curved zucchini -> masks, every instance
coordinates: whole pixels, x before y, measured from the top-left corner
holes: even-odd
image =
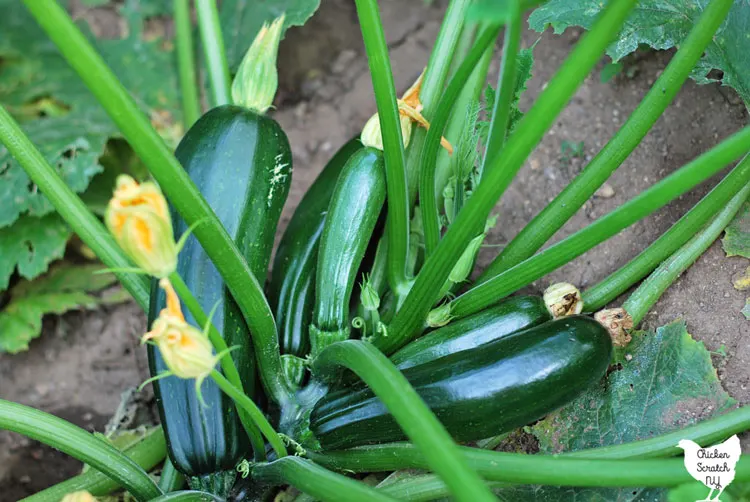
[[[538,325],[480,346],[405,370],[404,374],[423,399],[457,441],[476,440],[506,432],[540,418],[570,401],[600,380],[607,368],[612,354],[612,345],[608,332],[594,320],[581,316],[573,316]],[[369,389],[346,389],[328,394],[315,404],[311,414],[310,430],[323,448],[331,450],[406,439],[403,433],[383,404]]]
[[[350,331],[349,320],[350,299],[359,266],[363,258],[384,203],[386,192],[384,165],[382,152],[373,148],[364,147],[349,158],[335,186],[324,225],[318,254],[315,289],[315,305],[313,322],[310,326],[310,334],[313,356],[317,355],[323,348],[331,343],[349,338]]]
[[[198,187],[247,260],[252,271],[261,281],[265,278],[277,223],[289,189],[291,174],[291,151],[285,134],[274,120],[240,107],[228,105],[212,109],[199,119],[186,134],[174,154]],[[209,378],[201,387],[206,406],[201,405],[195,393],[194,382],[171,377],[153,382],[171,461],[185,476],[200,477],[190,484],[205,486],[223,486],[222,477],[234,479],[234,466],[249,452],[248,440],[239,420],[233,403]],[[247,394],[254,395],[255,378],[254,359],[250,335],[239,309],[226,288],[220,275],[196,239],[191,235],[180,253],[177,270],[206,313],[218,305],[212,321],[230,347],[239,347],[231,353]],[[153,376],[166,369],[159,351],[149,346],[149,364]],[[152,294],[149,323],[164,306],[164,294]],[[174,211],[172,215],[176,236],[186,231],[186,223]],[[187,321],[195,324],[194,319],[186,312]]]
[[[353,154],[362,148],[359,138],[354,138],[342,146],[330,160],[305,194],[296,209],[282,237],[276,252],[267,294],[268,300],[274,312],[279,334],[282,354],[288,354],[300,357],[305,357],[309,348],[308,328],[312,319],[312,312],[314,304],[314,283],[319,244],[328,208],[337,180],[347,161]]]
[[[389,358],[402,371],[446,356],[485,345],[515,332],[551,320],[542,298],[535,296],[519,296],[508,299],[497,305],[428,333],[401,349]]]

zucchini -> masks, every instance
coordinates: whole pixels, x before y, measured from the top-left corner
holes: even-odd
[[[481,346],[518,331],[551,320],[543,299],[536,296],[519,296],[508,299],[497,305],[426,334],[390,356],[391,361],[402,371],[446,356]]]
[[[325,221],[318,254],[315,289],[315,303],[313,321],[310,326],[310,335],[313,357],[326,346],[337,341],[348,339],[351,331],[349,320],[350,301],[358,270],[366,251],[385,201],[386,187],[383,156],[381,151],[368,147],[363,147],[348,159],[335,186]]]
[[[291,151],[285,134],[274,120],[237,106],[227,105],[210,110],[191,127],[177,148],[175,155],[198,187],[247,260],[252,271],[261,282],[266,275],[277,223],[289,189],[291,176]],[[234,467],[249,451],[249,442],[239,420],[233,403],[209,378],[201,387],[206,406],[201,405],[196,395],[193,381],[171,377],[153,382],[162,423],[164,427],[170,458],[177,469],[191,479],[191,486],[224,486],[235,477]],[[206,313],[218,305],[212,321],[230,347],[238,347],[231,353],[247,394],[253,396],[255,392],[254,356],[249,332],[238,307],[225,287],[221,276],[194,236],[190,236],[179,256],[177,270]],[[149,345],[149,364],[153,376],[167,369],[158,350]],[[164,294],[152,294],[149,323],[164,306]],[[186,223],[173,210],[172,215],[176,236],[186,231]],[[196,323],[186,311],[187,322]]]
[[[337,180],[348,159],[363,146],[358,138],[354,138],[342,146],[330,160],[326,166],[310,187],[298,205],[280,241],[273,264],[271,277],[267,291],[267,297],[273,311],[279,332],[281,353],[305,358],[309,349],[308,328],[312,320],[312,313],[314,302],[314,284],[319,244],[329,203]]]
[[[403,373],[422,398],[457,441],[471,441],[507,432],[540,418],[570,401],[597,382],[606,372],[612,353],[612,344],[608,333],[597,321],[581,316],[572,316],[531,327],[474,348],[407,369]],[[383,404],[369,389],[359,387],[331,392],[318,401],[313,408],[310,419],[310,430],[323,449],[331,450],[407,439]]]

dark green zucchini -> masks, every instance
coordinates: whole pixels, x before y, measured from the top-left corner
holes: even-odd
[[[517,332],[489,343],[405,370],[404,375],[456,440],[461,441],[476,440],[506,432],[540,418],[570,401],[597,382],[604,375],[612,354],[612,345],[608,332],[594,320],[580,315],[549,322]],[[323,449],[331,450],[407,439],[402,431],[379,399],[368,389],[355,388],[331,392],[316,403],[311,414],[310,430]]]
[[[449,355],[482,346],[515,332],[551,320],[542,297],[532,296],[518,296],[506,300],[497,305],[428,333],[401,349],[389,358],[402,371]]]
[[[252,271],[261,282],[265,278],[277,223],[290,186],[292,157],[287,137],[275,121],[240,107],[230,105],[213,109],[200,118],[186,134],[174,153],[204,196],[247,260]],[[171,460],[179,471],[193,479],[195,486],[222,486],[221,477],[233,477],[235,464],[248,454],[249,442],[238,418],[233,402],[209,379],[203,383],[202,392],[206,406],[202,406],[196,395],[194,381],[171,377],[153,382]],[[255,376],[254,359],[250,335],[239,309],[226,288],[219,273],[196,239],[191,235],[180,253],[177,270],[207,313],[218,305],[212,321],[229,346],[238,347],[231,353],[247,394],[254,396]],[[153,376],[167,369],[158,351],[149,345],[149,364]],[[164,306],[164,294],[152,294],[149,323]],[[186,223],[173,211],[172,216],[176,236],[186,231]],[[184,312],[188,321],[196,324],[189,312]]]
[[[330,160],[305,194],[296,209],[282,237],[276,252],[269,284],[267,298],[274,312],[280,339],[281,353],[305,357],[309,349],[308,328],[312,319],[312,311],[314,307],[314,284],[319,242],[322,234],[326,214],[338,178],[348,159],[356,152],[363,148],[359,138],[354,138],[342,146]]]
[[[363,259],[383,206],[386,193],[385,172],[382,152],[373,148],[364,147],[349,158],[335,186],[324,225],[318,254],[315,289],[315,304],[313,320],[310,326],[310,334],[313,357],[328,344],[349,338],[350,332],[349,317],[350,301],[359,266]]]

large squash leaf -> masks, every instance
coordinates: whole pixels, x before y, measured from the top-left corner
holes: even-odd
[[[531,431],[538,439],[541,453],[555,453],[623,443],[647,438],[678,429],[728,410],[737,404],[722,388],[705,346],[691,337],[682,321],[677,321],[653,331],[637,331],[629,347],[617,351],[613,363],[615,368],[598,387],[586,393],[570,404],[531,427]],[[575,500],[579,502],[608,501],[661,501],[666,499],[666,490],[637,488],[609,489],[542,487],[519,487],[500,490],[501,499],[539,501]]]
[[[663,50],[678,46],[687,35],[710,0],[640,0],[616,41],[607,48],[607,53],[615,62],[635,50],[639,44],[645,44],[655,49]],[[699,84],[717,81],[707,75],[713,69],[723,71],[722,84],[734,88],[746,104],[750,107],[750,13],[750,4],[745,0],[735,0],[727,18],[713,38],[692,75]],[[529,18],[529,26],[536,31],[542,31],[550,24],[556,33],[560,33],[570,26],[590,27],[606,3],[599,0],[550,0],[533,12]]]
[[[32,281],[21,282],[10,291],[11,300],[0,312],[0,353],[4,352],[15,353],[28,349],[28,343],[40,335],[42,327],[42,316],[51,313],[60,314],[73,309],[82,308],[90,309],[102,303],[117,303],[129,297],[120,290],[114,294],[102,296],[91,294],[110,286],[117,281],[113,274],[95,274],[96,270],[101,270],[102,265],[58,265],[47,274]]]
[[[109,139],[119,134],[114,124],[22,5],[15,0],[0,0],[0,68],[0,101],[21,124],[25,132],[73,190],[80,193],[86,190],[93,176],[102,171],[99,160]],[[119,8],[126,27],[122,39],[97,40],[84,20],[78,23],[140,106],[168,141],[175,142],[180,136],[179,95],[172,47],[161,38],[145,36],[145,24],[158,2],[128,0]],[[51,261],[61,256],[71,232],[62,219],[52,214],[53,207],[4,148],[0,145],[0,237],[0,290],[6,287],[16,266],[22,276],[30,279],[46,271]]]
[[[320,0],[225,0],[221,3],[220,16],[228,62],[232,70],[236,70],[258,31],[264,22],[269,22],[284,13],[285,17],[284,29],[293,26],[302,26],[319,7]]]

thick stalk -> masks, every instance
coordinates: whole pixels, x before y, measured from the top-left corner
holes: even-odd
[[[497,89],[485,154],[480,171],[480,179],[488,159],[496,157],[504,144],[508,131],[511,106],[515,96],[517,58],[521,37],[521,14],[519,1],[508,1],[509,16],[505,28],[501,64],[498,77]]]
[[[662,262],[684,244],[720,210],[745,184],[734,175],[730,174],[726,177],[708,194],[667,231],[637,256],[625,265],[595,285],[583,292],[584,309],[589,312],[598,310],[624,292],[648,274]],[[750,157],[746,157],[731,173],[736,173],[741,168],[741,164],[750,163]]]
[[[186,130],[201,116],[200,100],[197,85],[193,48],[192,25],[190,17],[190,0],[174,0],[174,18],[176,47],[179,75],[180,89],[182,96],[183,122]]]
[[[233,399],[237,407],[249,415],[258,428],[268,441],[279,458],[286,456],[286,447],[278,434],[255,403],[239,389],[230,383],[222,374],[213,369],[211,376],[224,393]]]
[[[717,238],[734,217],[750,193],[750,184],[747,184],[716,216],[710,224],[659,266],[631,295],[622,306],[632,317],[636,327],[669,286],[702,255]]]
[[[516,265],[534,254],[557,230],[563,226],[610,176],[639,144],[673,99],[710,42],[732,5],[732,0],[711,0],[698,21],[667,67],[635,110],[617,133],[578,176],[506,246],[481,275],[477,282],[483,282]]]
[[[563,265],[619,232],[715,174],[729,163],[747,153],[750,143],[750,127],[747,127],[707,152],[613,211],[576,233],[484,283],[477,285],[451,302],[451,315],[462,317],[478,311]],[[731,174],[746,183],[750,178],[750,163],[739,166],[741,170]]]
[[[394,497],[399,500],[411,502],[426,502],[449,497],[450,493],[445,484],[440,478],[433,474],[424,474],[397,481],[382,487],[378,486],[377,489],[383,493]],[[486,482],[487,486],[491,488],[503,486],[505,483],[491,482]]]
[[[213,211],[183,168],[122,85],[59,4],[53,0],[24,0],[26,6],[68,62],[102,105],[154,177],[175,208],[189,226],[197,224],[193,232],[221,274],[237,302],[250,329],[263,384],[270,397],[280,403],[292,398],[282,378],[279,347],[273,315],[263,293],[261,286],[250,270],[245,260]]]
[[[57,172],[46,160],[4,108],[0,105],[0,140],[24,169],[32,181],[48,199],[63,218],[79,236],[94,252],[107,267],[116,270],[132,268],[132,264],[104,226],[92,213],[81,199],[67,185]],[[144,276],[130,273],[114,272],[118,279],[144,311],[148,311],[150,290],[148,279]]]
[[[497,201],[504,192],[525,160],[598,60],[608,44],[616,35],[635,4],[635,0],[614,0],[609,2],[591,30],[586,33],[541,94],[535,104],[519,123],[515,133],[506,144],[502,153],[491,160],[484,179],[452,224],[437,249],[425,263],[403,305],[394,319],[387,338],[381,337],[374,342],[386,353],[390,353],[407,342],[419,331],[428,312],[436,300],[442,286],[470,240],[474,237],[477,222],[484,222]]]
[[[43,490],[21,500],[21,502],[59,502],[66,494],[85,490],[95,496],[107,495],[121,487],[118,483],[96,469],[90,469],[85,472]],[[166,449],[166,443],[161,426],[152,429],[139,441],[122,452],[147,472],[163,460],[167,454]],[[164,491],[160,483],[159,487]]]
[[[375,502],[392,502],[396,500],[369,487],[365,484],[323,468],[308,460],[297,457],[286,457],[271,463],[254,465],[250,475],[258,481],[282,485],[290,484],[304,493],[324,502],[348,502],[352,501]]]
[[[100,471],[125,488],[139,501],[148,501],[163,494],[157,485],[135,461],[126,456],[111,444],[64,420],[44,412],[22,405],[0,399],[0,428],[21,434],[52,447],[81,461]]]
[[[196,0],[196,9],[201,40],[210,84],[212,106],[219,106],[231,103],[230,76],[224,45],[216,0]]]
[[[613,460],[568,458],[564,456],[534,455],[509,453],[468,448],[461,448],[465,460],[484,480],[521,484],[586,487],[666,487],[679,485],[694,480],[685,469],[683,459]],[[428,460],[418,449],[406,442],[334,452],[308,454],[313,461],[330,469],[343,470],[350,472],[379,472],[403,469],[429,469]],[[750,480],[750,456],[744,454],[737,464],[735,482]]]
[[[175,492],[184,486],[185,480],[184,476],[178,471],[176,469],[169,458],[167,457],[164,462],[160,475],[158,485],[161,490],[165,493]]]
[[[425,142],[419,169],[420,178],[419,189],[420,208],[422,212],[426,256],[429,257],[438,245],[440,237],[440,226],[435,184],[436,174],[436,161],[442,135],[458,97],[483,55],[496,38],[500,27],[487,27],[480,36],[452,78],[441,99],[431,123]]]
[[[422,113],[429,121],[434,114],[447,79],[460,37],[465,25],[465,17],[472,0],[451,0],[448,6],[428,62],[419,96],[423,106]],[[406,155],[406,161],[407,181],[410,207],[414,205],[417,193],[419,173],[419,164],[427,132],[424,128],[418,127],[412,132],[411,140]]]
[[[338,366],[342,366],[355,372],[385,405],[404,432],[428,458],[429,468],[441,477],[449,487],[454,498],[459,501],[476,502],[494,499],[477,474],[467,467],[460,457],[458,447],[442,425],[398,369],[380,352],[370,344],[361,341],[350,340],[334,344],[325,349],[316,359],[314,373],[323,374]]]
[[[388,271],[389,283],[393,291],[398,293],[407,287],[406,268],[409,234],[409,203],[405,167],[403,142],[396,94],[386,41],[376,0],[356,0],[355,2],[369,65],[381,128],[386,172],[387,198],[387,230],[389,238],[388,261]]]

